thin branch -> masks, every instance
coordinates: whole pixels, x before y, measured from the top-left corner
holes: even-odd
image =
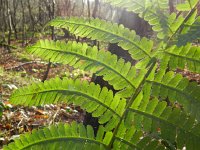
[[[48,77],[48,76],[51,66],[52,62],[51,64],[50,60],[49,58],[49,62],[47,66],[47,69],[43,77],[42,82],[44,82]]]

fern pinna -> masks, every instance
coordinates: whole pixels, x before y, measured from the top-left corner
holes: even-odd
[[[133,66],[130,62],[126,62],[121,58],[105,50],[100,50],[85,43],[42,40],[31,46],[27,47],[28,52],[41,58],[52,62],[66,64],[92,73],[98,76],[103,76],[103,79],[113,86],[117,92],[113,92],[105,87],[101,88],[99,85],[85,81],[55,78],[43,83],[33,83],[33,84],[15,91],[9,99],[14,104],[20,104],[30,106],[37,106],[47,104],[53,104],[64,102],[69,104],[72,103],[91,113],[93,117],[97,117],[100,125],[96,135],[94,133],[93,128],[82,124],[72,123],[71,125],[65,124],[60,124],[22,135],[21,137],[14,142],[4,147],[4,149],[90,149],[117,149],[121,150],[128,149],[130,150],[135,149],[177,149],[198,150],[200,146],[199,139],[200,141],[200,86],[195,82],[190,82],[187,78],[176,72],[176,69],[185,69],[195,73],[200,73],[200,48],[194,44],[199,38],[199,18],[197,15],[198,0],[189,0],[181,4],[177,4],[177,10],[181,11],[178,16],[174,13],[169,13],[168,0],[105,0],[105,2],[117,7],[124,8],[129,11],[136,13],[150,24],[157,35],[157,39],[140,38],[135,31],[131,31],[122,25],[98,19],[73,17],[67,18],[57,18],[49,22],[46,26],[53,26],[57,28],[64,28],[73,34],[77,36],[110,43],[117,43],[122,49],[126,50],[137,63]]]

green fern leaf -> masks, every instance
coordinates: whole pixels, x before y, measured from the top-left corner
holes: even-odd
[[[145,38],[139,39],[141,38],[137,35],[136,35],[135,31],[131,31],[123,26],[123,25],[118,26],[120,25],[114,23],[108,22],[98,19],[86,19],[73,17],[65,19],[58,18],[51,21],[48,25],[49,25],[60,28],[65,28],[77,36],[91,38],[92,40],[96,40],[103,41],[111,43],[116,43],[125,50],[129,50],[128,51],[134,59],[139,60],[145,58],[151,58],[150,55],[153,45],[152,41],[148,40]]]
[[[4,146],[3,150],[28,150],[45,149],[47,150],[64,149],[68,150],[73,149],[81,149],[90,150],[99,149],[101,150],[108,149],[109,137],[113,135],[112,134],[111,132],[106,132],[105,137],[103,136],[99,138],[93,136],[92,137],[90,132],[94,132],[91,126],[87,126],[87,130],[83,124],[79,124],[73,123],[71,125],[67,124],[66,125],[62,124],[55,125],[51,126],[48,128],[41,129],[36,131],[36,130],[32,131],[32,133],[26,133],[25,135],[21,135],[19,139],[16,139],[12,144],[11,142],[8,146]],[[103,134],[105,133],[102,126],[100,128],[97,134]]]
[[[163,56],[160,56],[160,58],[161,62],[165,62],[164,61],[169,65],[170,69],[175,70],[176,70],[177,68],[182,69],[188,68],[186,69],[192,72],[200,73],[200,48],[195,46],[191,46],[191,44],[188,44],[188,45],[180,47],[173,46],[168,49],[164,52]],[[163,69],[165,69],[164,67]]]
[[[158,38],[163,39],[164,39],[167,34],[171,30],[169,25],[168,22],[168,11],[164,11],[164,10],[168,10],[168,0],[129,0],[123,1],[125,0],[106,0],[106,2],[107,2],[113,5],[113,6],[125,8],[129,11],[139,14],[140,17],[149,22],[149,24],[153,26],[153,28],[152,29],[157,32],[158,32]]]
[[[112,0],[106,0],[106,2],[108,2],[115,6],[120,7],[126,8],[128,11],[132,11],[138,14],[139,14],[140,17],[149,22],[149,24],[153,26],[153,30],[158,33],[157,35],[159,39],[165,39],[173,37],[177,32],[180,28],[180,27],[187,28],[187,25],[192,24],[187,21],[190,20],[191,16],[185,20],[185,19],[181,14],[178,18],[176,15],[176,13],[169,14],[168,11],[168,0],[139,0],[141,1],[136,0],[132,0],[128,1],[120,0],[116,1]],[[197,3],[195,2],[191,2],[191,9],[195,8]],[[194,0],[192,1],[196,1],[198,0]],[[195,16],[193,15],[192,15],[193,17]]]
[[[200,18],[199,16],[191,26],[189,26],[189,28],[188,32],[184,34],[180,34],[178,37],[177,47],[178,45],[179,47],[185,45],[190,42],[192,42],[196,40],[200,39]]]
[[[160,97],[164,99],[168,98],[172,103],[179,102],[179,104],[183,105],[184,109],[194,117],[199,120],[200,120],[200,110],[199,112],[200,104],[200,95],[199,90],[200,92],[200,87],[194,82],[189,82],[187,78],[183,78],[182,75],[179,74],[175,75],[174,72],[169,72],[163,76],[160,76],[160,74],[158,72],[154,79],[147,79],[146,82],[152,85],[152,95],[158,97]]]
[[[14,104],[18,104],[31,106],[35,106],[47,104],[54,104],[62,102],[65,102],[69,104],[72,103],[79,106],[87,111],[87,112],[92,113],[93,117],[99,117],[99,124],[103,124],[109,121],[106,127],[109,130],[113,129],[118,122],[124,111],[126,104],[126,100],[122,99],[118,96],[113,96],[113,92],[104,87],[102,90],[99,85],[95,85],[94,83],[89,84],[87,81],[82,82],[79,80],[74,81],[70,79],[63,79],[55,78],[57,79],[52,79],[43,83],[42,82],[31,85],[15,91],[11,96],[10,101]]]
[[[182,31],[181,30],[181,34],[189,33],[187,32],[189,31],[191,26],[195,23],[198,13],[198,10],[196,9],[189,18],[186,22],[184,27]]]
[[[198,0],[186,0],[185,3],[178,4],[176,8],[177,8],[178,11],[189,11],[200,1]]]
[[[27,48],[27,51],[30,53],[40,57],[45,60],[49,60],[49,58],[51,62],[59,62],[64,64],[68,64],[76,68],[83,69],[95,73],[99,76],[103,76],[105,80],[117,90],[121,90],[125,88],[126,92],[120,94],[124,97],[129,97],[130,95],[140,83],[146,71],[145,69],[139,70],[131,66],[131,63],[125,63],[123,59],[118,60],[116,55],[112,55],[110,52],[101,50],[99,52],[96,47],[90,47],[86,44],[83,44],[74,42],[70,42],[66,43],[57,41],[57,42],[45,40],[45,41],[42,40],[34,45]]]
[[[127,128],[124,124],[124,120],[120,125],[119,129],[115,137],[113,138],[115,138],[114,142],[113,147],[115,150],[125,150],[142,149],[147,149],[162,150],[167,149],[157,140],[152,138],[145,135],[144,134],[142,131],[137,131],[135,127],[134,126]]]
[[[125,8],[129,11],[131,11],[135,12],[139,14],[145,13],[146,9],[148,9],[148,8],[153,6],[154,3],[154,8],[157,7],[161,9],[167,10],[169,8],[168,1],[169,0],[142,0],[138,1],[134,0],[128,0],[124,1],[120,0],[103,0],[108,3],[109,3],[114,6],[119,7]]]
[[[200,145],[199,140],[200,140],[200,136],[199,125],[195,120],[183,112],[179,109],[173,109],[169,107],[167,107],[167,103],[165,102],[159,102],[159,100],[155,99],[149,101],[143,97],[145,96],[141,96],[137,98],[129,109],[129,112],[127,116],[126,121],[127,128],[133,125],[135,126],[137,130],[143,130],[148,133],[154,134],[163,139],[166,141],[170,141],[172,143],[176,143],[178,149],[183,149],[181,148],[186,147],[188,149],[198,149]],[[144,103],[145,100],[145,105]],[[183,144],[185,143],[186,145]]]

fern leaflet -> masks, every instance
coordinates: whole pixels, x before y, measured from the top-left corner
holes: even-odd
[[[200,91],[200,87],[197,86],[197,83],[194,82],[190,83],[187,78],[183,78],[180,74],[175,75],[174,72],[169,72],[164,75],[165,76],[160,76],[158,72],[154,79],[146,79],[147,83],[152,84],[152,95],[158,97],[160,97],[164,99],[168,98],[171,102],[178,102],[182,105],[183,105],[185,110],[197,119],[200,120],[200,113],[199,109],[200,105],[200,93],[197,91]]]
[[[169,64],[170,69],[174,70],[178,68],[181,69],[185,69],[186,67],[189,71],[193,72],[200,73],[200,48],[196,46],[191,46],[191,44],[190,44],[181,47],[173,46],[164,51],[163,56],[159,56],[161,61],[161,62],[165,62]]]
[[[119,25],[109,22],[104,21],[99,19],[86,19],[80,18],[73,17],[65,19],[58,18],[51,21],[48,25],[49,25],[60,28],[65,28],[69,30],[72,33],[78,36],[83,37],[91,38],[93,40],[106,41],[104,42],[116,43],[125,50],[129,50],[128,51],[134,59],[139,60],[146,58],[150,59],[150,53],[153,46],[153,45],[152,41],[148,40],[145,38],[139,39],[141,38],[137,35],[136,35],[135,31],[131,31],[123,26],[124,25]]]
[[[23,88],[15,91],[9,100],[14,104],[18,104],[32,106],[37,106],[47,104],[54,104],[62,102],[65,102],[69,104],[72,103],[79,106],[87,111],[87,112],[92,113],[93,117],[99,117],[99,124],[103,124],[109,121],[106,126],[106,130],[111,130],[115,127],[123,113],[126,105],[126,100],[122,99],[118,96],[113,96],[113,92],[105,88],[101,89],[99,85],[95,85],[94,83],[89,84],[87,81],[82,82],[79,80],[74,81],[69,79],[63,79],[55,78],[57,79],[52,79],[43,83],[36,83],[32,85]]]
[[[186,45],[188,42],[194,42],[192,41],[200,39],[200,18],[199,16],[191,26],[189,26],[189,28],[188,32],[184,34],[180,34],[178,37],[178,40],[177,45],[180,46]]]
[[[198,0],[186,0],[185,3],[178,4],[176,8],[177,8],[178,11],[189,11],[200,1]]]
[[[143,134],[143,132],[139,130],[138,132],[134,126],[127,128],[124,124],[124,120],[120,125],[118,132],[115,137],[115,142],[114,140],[113,148],[116,150],[125,150],[142,149],[151,149],[160,150],[164,150],[165,148],[159,141],[148,136]]]
[[[91,126],[87,126],[87,129],[83,124],[79,124],[73,123],[71,125],[67,124],[63,124],[53,125],[48,128],[41,129],[37,131],[33,129],[32,133],[27,133],[24,135],[20,136],[20,138],[15,140],[15,142],[8,145],[9,146],[4,146],[4,150],[21,150],[46,149],[50,150],[61,149],[87,149],[89,150],[100,149],[102,150],[107,149],[110,137],[112,137],[112,133],[111,132],[107,132],[104,137],[104,130],[101,126],[99,130],[96,137],[94,136],[94,132]]]
[[[200,132],[198,128],[199,128],[200,124],[197,123],[194,119],[183,112],[179,109],[173,109],[169,107],[167,107],[167,103],[165,102],[158,102],[160,101],[156,99],[150,100],[144,99],[144,97],[143,93],[141,93],[138,98],[137,98],[129,109],[129,112],[126,119],[126,124],[128,128],[132,125],[134,125],[135,126],[137,130],[142,130],[141,129],[148,133],[152,132],[156,135],[167,141],[169,140],[171,143],[175,143],[176,141],[178,149],[182,149],[185,146],[190,149],[197,149],[200,145],[199,141],[200,139]],[[183,144],[186,143],[186,145]]]
[[[59,62],[64,64],[68,64],[76,68],[83,69],[95,73],[100,76],[104,76],[104,80],[108,81],[110,85],[112,85],[116,90],[120,90],[125,88],[127,90],[120,92],[122,96],[127,97],[132,93],[139,84],[143,77],[143,75],[146,71],[145,69],[139,70],[131,66],[131,63],[125,63],[123,59],[118,60],[116,55],[112,55],[110,52],[101,50],[99,52],[96,47],[90,47],[86,44],[83,44],[74,42],[70,42],[66,43],[57,41],[57,42],[45,40],[45,41],[41,40],[34,45],[27,48],[28,52],[35,55],[39,56],[45,60],[49,60],[49,58],[51,62]]]
[[[135,12],[135,13],[139,14],[140,17],[149,22],[149,24],[153,26],[153,28],[152,29],[157,32],[158,32],[158,38],[162,39],[166,38],[165,37],[171,29],[168,23],[168,12],[163,10],[168,10],[168,0],[152,0],[154,1],[146,0],[125,0],[127,1],[121,0],[106,0],[106,2],[111,3],[113,6],[125,8],[129,11]]]

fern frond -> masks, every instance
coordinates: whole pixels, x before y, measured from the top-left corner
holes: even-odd
[[[189,26],[189,28],[188,32],[184,34],[180,34],[178,37],[177,47],[178,46],[183,46],[190,42],[190,43],[196,40],[199,40],[200,38],[200,18],[199,16],[191,26]]]
[[[164,61],[169,64],[170,69],[174,70],[178,68],[181,69],[183,69],[188,68],[186,69],[192,72],[199,73],[200,73],[200,48],[195,46],[191,46],[191,44],[190,44],[181,47],[173,46],[168,49],[164,51],[163,57],[160,57],[161,62]]]
[[[108,3],[109,3],[114,6],[117,7],[124,8],[128,10],[129,11],[131,11],[137,13],[142,17],[143,16],[144,18],[145,13],[149,13],[145,11],[150,11],[152,13],[156,13],[152,11],[154,10],[148,10],[148,9],[153,7],[154,5],[154,8],[159,8],[165,10],[169,9],[168,0],[139,0],[141,1],[133,0],[125,0],[127,1],[119,0],[103,0]]]
[[[37,83],[17,90],[11,95],[10,102],[14,104],[19,104],[27,106],[35,106],[47,104],[54,104],[62,102],[65,102],[69,104],[72,103],[79,106],[87,111],[87,112],[92,113],[93,117],[99,117],[99,124],[103,124],[109,121],[105,127],[109,130],[113,129],[118,122],[124,111],[126,104],[126,100],[122,99],[118,96],[113,96],[113,92],[109,90],[105,87],[101,89],[99,85],[95,85],[94,83],[89,84],[87,81],[82,82],[79,80],[74,81],[70,79],[62,79],[56,78],[48,81]]]
[[[154,43],[146,38],[139,39],[141,38],[137,35],[136,35],[135,31],[131,31],[123,26],[124,25],[119,25],[114,23],[108,22],[98,19],[85,19],[81,18],[71,17],[72,18],[61,19],[63,18],[58,18],[51,21],[48,25],[60,28],[65,28],[77,36],[91,38],[92,40],[96,40],[103,41],[111,43],[116,43],[125,50],[129,50],[128,51],[134,59],[139,60],[145,58],[151,58],[150,53],[152,49]]]
[[[183,105],[184,109],[185,110],[198,120],[200,120],[200,109],[199,111],[200,105],[200,87],[194,82],[191,83],[187,78],[183,78],[182,75],[178,74],[174,74],[174,72],[169,72],[164,75],[165,76],[160,76],[158,72],[154,79],[147,79],[146,82],[152,85],[152,95],[156,97],[160,97],[164,99],[168,98],[172,103],[177,102],[179,102],[179,104]]]
[[[168,23],[168,12],[163,10],[168,10],[168,0],[129,0],[123,1],[125,0],[104,0],[114,6],[122,8],[125,8],[129,11],[139,14],[140,17],[149,22],[149,24],[153,26],[153,28],[152,29],[157,32],[158,32],[158,38],[162,39],[166,38],[165,37],[171,29]]]
[[[94,136],[94,132],[91,126],[87,126],[87,128],[82,124],[72,123],[71,125],[67,124],[65,125],[63,124],[53,125],[48,128],[41,129],[36,131],[37,130],[33,130],[32,133],[27,133],[23,135],[21,135],[19,139],[16,139],[12,144],[11,142],[8,146],[4,146],[4,150],[24,150],[43,149],[50,150],[61,149],[70,150],[81,149],[88,150],[101,149],[103,150],[108,148],[108,143],[112,136],[112,132],[109,132],[105,133],[103,127],[99,129],[96,137]]]
[[[45,60],[49,60],[49,58],[51,62],[58,62],[71,65],[76,68],[83,69],[87,71],[90,71],[104,77],[104,80],[108,81],[110,85],[112,85],[116,90],[120,90],[126,88],[127,90],[125,95],[124,93],[124,97],[130,96],[130,95],[135,89],[139,84],[143,77],[143,74],[145,74],[146,70],[138,70],[134,67],[131,66],[131,63],[125,63],[123,59],[118,60],[116,55],[112,55],[110,52],[101,50],[99,52],[96,47],[90,47],[86,44],[83,44],[74,42],[70,42],[66,43],[57,41],[57,42],[45,40],[41,40],[34,45],[27,48],[28,52],[35,55],[40,57]]]
[[[176,143],[178,149],[183,149],[184,146],[188,149],[198,149],[200,145],[199,141],[200,139],[200,133],[199,128],[200,124],[195,121],[195,119],[194,119],[183,112],[179,109],[173,109],[169,107],[167,107],[167,103],[163,101],[164,102],[159,102],[159,100],[155,99],[149,101],[142,96],[140,96],[144,94],[141,93],[139,97],[137,98],[129,109],[129,112],[127,116],[126,121],[127,128],[133,125],[135,126],[137,130],[143,130],[148,133],[156,135],[163,139],[172,143]]]
[[[171,23],[169,24],[171,28],[171,32],[172,31],[170,36],[168,37],[170,37],[168,41],[168,44],[175,39],[174,38],[174,37],[179,36],[181,34],[183,34],[188,31],[188,26],[191,26],[194,22],[197,15],[197,9],[198,3],[195,4],[197,5],[191,6],[191,9],[185,17],[184,17],[181,15],[177,18],[176,14],[174,13],[171,14],[169,18],[169,19]]]
[[[137,131],[135,127],[134,126],[127,128],[124,124],[124,120],[120,125],[118,132],[115,137],[114,144],[113,143],[113,148],[116,150],[125,150],[142,149],[148,149],[161,150],[165,150],[166,148],[157,140],[150,137],[144,135],[143,131]]]
[[[177,33],[180,28],[187,28],[187,25],[191,25],[192,21],[190,19],[196,17],[196,11],[192,10],[185,19],[181,14],[178,18],[176,14],[176,13],[169,14],[168,11],[168,0],[139,0],[141,1],[135,0],[131,0],[127,1],[121,0],[116,1],[114,0],[106,0],[106,2],[110,3],[115,6],[120,7],[126,8],[129,11],[135,12],[135,13],[139,14],[140,17],[149,22],[149,24],[153,26],[154,27],[152,29],[156,32],[158,32],[157,36],[161,39],[171,38],[172,37]],[[194,9],[197,5],[197,0],[193,0],[193,2],[191,2],[191,6],[189,10]],[[186,29],[182,29],[180,30],[184,30]]]
[[[177,5],[176,8],[178,11],[189,11],[200,1],[198,0],[186,0],[185,2]]]

